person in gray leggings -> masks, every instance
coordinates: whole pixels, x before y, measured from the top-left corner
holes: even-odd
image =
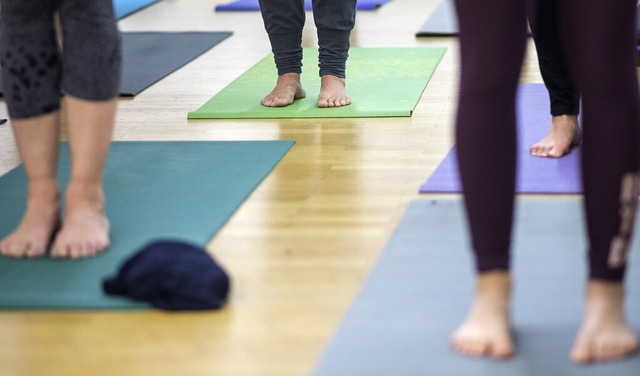
[[[1,13],[0,26],[0,62],[5,98],[19,155],[24,164],[28,180],[26,210],[20,223],[13,233],[0,240],[0,254],[13,257],[40,257],[50,252],[52,257],[87,257],[104,250],[109,246],[109,222],[104,211],[103,172],[113,130],[121,70],[121,51],[120,38],[111,0],[0,0]],[[65,193],[64,220],[61,215],[60,190],[56,175],[61,125],[61,93],[65,95],[66,122],[72,166],[70,180]]]
[[[305,7],[304,0],[259,0],[262,16],[270,41],[278,73],[276,86],[261,102],[264,106],[275,107],[286,106],[303,97],[307,96],[299,78],[302,70],[302,33],[305,22]],[[338,107],[351,104],[351,100],[346,91],[346,63],[350,46],[349,38],[355,24],[356,0],[312,0],[313,14],[318,36],[321,87],[317,102],[318,107]]]

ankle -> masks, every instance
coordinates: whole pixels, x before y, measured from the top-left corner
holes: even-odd
[[[55,177],[30,177],[28,180],[28,202],[57,202],[59,199],[59,187]]]
[[[99,210],[103,210],[104,206],[105,197],[103,189],[103,184],[101,180],[96,180],[76,178],[72,178],[67,188],[65,196],[67,207],[80,204],[89,205],[93,208]]]
[[[586,306],[588,310],[603,311],[611,312],[616,311],[622,312],[624,303],[625,289],[623,282],[613,282],[593,279],[588,281],[586,288]]]

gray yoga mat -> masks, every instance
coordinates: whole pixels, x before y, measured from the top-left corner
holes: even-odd
[[[458,24],[457,15],[455,8],[454,0],[442,0],[442,1],[416,33],[416,37],[444,37],[457,36],[459,32],[459,28]]]
[[[585,258],[586,239],[580,198],[518,198],[514,237],[514,270],[515,286],[513,308],[517,354],[510,360],[503,362],[462,357],[453,352],[449,344],[450,335],[465,317],[472,298],[473,272],[466,226],[463,216],[462,200],[456,199],[422,199],[411,202],[403,218],[321,358],[313,376],[351,376],[356,375],[379,376],[449,375],[454,376],[583,376],[601,375],[636,376],[640,374],[640,355],[617,363],[583,366],[573,365],[568,356],[582,317],[583,285],[586,273]],[[637,240],[632,243],[631,258],[627,277],[628,295],[627,313],[635,330],[640,329],[640,248]]]
[[[123,70],[120,91],[120,96],[134,96],[193,60],[230,36],[232,32],[122,32]],[[2,91],[2,84],[0,80],[0,94]]]
[[[416,34],[417,37],[431,36],[453,36],[457,35],[459,30],[458,27],[457,17],[453,0],[442,0],[441,2],[421,27]]]

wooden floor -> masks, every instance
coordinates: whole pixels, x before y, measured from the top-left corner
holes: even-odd
[[[204,55],[132,99],[121,99],[114,140],[296,140],[295,146],[210,243],[209,249],[232,276],[233,287],[229,303],[222,311],[192,314],[169,314],[162,312],[0,312],[0,375],[218,375],[277,376],[309,374],[400,219],[408,202],[419,197],[418,186],[431,174],[452,145],[452,126],[458,80],[456,38],[415,38],[415,33],[441,0],[393,0],[376,11],[360,11],[352,38],[353,47],[385,47],[444,46],[448,49],[411,118],[299,119],[273,120],[186,120],[187,112],[195,109],[270,52],[268,41],[259,12],[215,13],[213,7],[228,0],[164,0],[119,22],[122,31],[233,31],[234,35]],[[4,173],[19,163],[8,124],[0,126],[0,173]],[[523,69],[523,81],[541,83],[534,52],[531,48]],[[315,47],[316,40],[311,14],[304,32],[304,46]]]

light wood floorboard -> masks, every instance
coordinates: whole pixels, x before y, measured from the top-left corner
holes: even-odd
[[[293,148],[207,247],[232,276],[233,288],[228,306],[218,312],[171,314],[160,312],[44,312],[0,311],[0,375],[184,375],[263,376],[307,375],[315,364],[400,219],[408,202],[419,197],[418,186],[431,174],[453,144],[452,129],[457,80],[457,47],[455,38],[417,38],[413,36],[440,0],[393,0],[375,12],[359,12],[352,42],[353,47],[385,47],[444,46],[448,49],[411,118],[394,118],[255,120],[186,120],[187,112],[195,109],[266,55],[270,49],[259,12],[215,13],[213,7],[227,0],[165,0],[119,22],[122,31],[234,31],[233,36],[183,68],[132,99],[121,99],[114,140],[296,140]],[[4,173],[19,163],[8,124],[0,126],[0,173]],[[531,48],[522,72],[524,81],[541,83],[534,52]],[[311,14],[304,32],[304,45],[314,47],[316,40]]]

